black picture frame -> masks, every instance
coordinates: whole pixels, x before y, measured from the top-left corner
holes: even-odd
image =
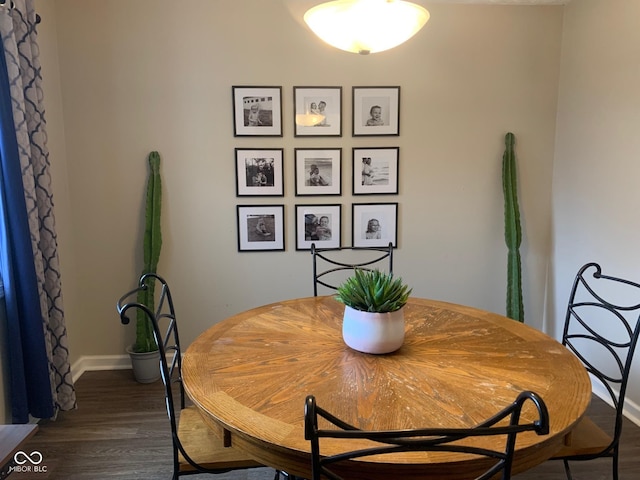
[[[342,137],[342,87],[338,86],[324,87],[307,87],[297,86],[293,88],[294,100],[294,137]]]
[[[232,92],[234,123],[234,136],[283,136],[282,123],[282,86],[232,86]]]
[[[352,150],[352,177],[353,181],[352,190],[352,195],[389,195],[398,194],[399,152],[399,147],[372,147],[366,148],[354,147]]]
[[[341,195],[342,191],[342,148],[294,148],[295,182],[295,196]]]
[[[341,247],[342,204],[329,204],[327,205],[295,205],[296,212],[295,216],[296,220],[296,250],[310,250],[313,242],[319,248],[337,248]]]
[[[237,205],[237,228],[238,252],[259,251],[285,251],[284,205]]]
[[[356,203],[352,204],[352,245],[355,247],[382,247],[386,246],[391,242],[394,248],[397,247],[398,219],[398,202],[392,203]],[[377,220],[377,227],[374,226]]]
[[[283,148],[277,148],[247,149],[242,148],[235,148],[236,194],[237,197],[246,196],[284,196],[284,185]]]
[[[398,136],[400,132],[400,86],[384,86],[378,87],[364,86],[352,87],[352,120],[353,136]]]

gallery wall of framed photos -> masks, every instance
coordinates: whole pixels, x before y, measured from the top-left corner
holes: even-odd
[[[292,92],[293,136],[296,144],[290,153],[281,148],[264,148],[258,139],[265,137],[283,137],[283,88],[279,86],[232,86],[234,137],[254,137],[255,145],[235,148],[236,197],[285,197],[285,192],[292,192],[300,203],[295,204],[291,222],[295,227],[295,250],[310,250],[312,242],[323,248],[338,248],[343,246],[343,214],[350,214],[351,245],[357,247],[387,246],[390,241],[397,249],[398,237],[398,202],[351,202],[349,207],[339,200],[343,198],[344,170],[350,171],[349,185],[352,197],[372,195],[399,195],[400,146],[371,145],[370,137],[400,137],[400,86],[355,86],[351,88],[351,135],[358,144],[343,149],[338,139],[333,146],[311,145],[302,138],[343,137],[343,86],[294,86]],[[238,252],[285,251],[285,204],[266,204],[257,203],[236,205]],[[293,169],[294,185],[285,185],[285,170]]]

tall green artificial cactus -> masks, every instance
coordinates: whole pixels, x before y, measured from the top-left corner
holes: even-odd
[[[505,137],[505,151],[503,156],[502,175],[504,199],[505,225],[505,239],[508,250],[507,299],[506,314],[510,318],[524,323],[524,314],[522,292],[521,267],[521,259],[519,249],[522,237],[517,192],[516,161],[514,152],[515,138],[513,133],[508,132]]]
[[[156,273],[162,244],[161,229],[161,210],[162,190],[160,172],[160,157],[157,151],[152,151],[148,157],[150,168],[147,186],[145,216],[145,228],[143,242],[143,248],[144,266],[141,274]],[[158,350],[154,339],[152,325],[142,310],[138,309],[136,331],[136,340],[134,351],[140,353]],[[139,291],[137,301],[146,306],[152,311],[154,310],[154,282],[150,282],[150,288]]]

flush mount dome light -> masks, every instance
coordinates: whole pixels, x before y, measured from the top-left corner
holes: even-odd
[[[401,44],[413,36],[425,25],[429,18],[429,12],[423,7],[410,2],[398,0],[337,0],[320,4],[308,10],[304,16],[304,20],[315,34],[327,43],[337,48],[347,51],[362,54],[374,53],[390,49]]]

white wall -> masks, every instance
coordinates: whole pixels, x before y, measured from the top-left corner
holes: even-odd
[[[561,73],[553,183],[553,246],[550,291],[552,306],[551,318],[558,321],[549,325],[558,335],[573,277],[580,266],[590,261],[600,262],[604,273],[638,280],[640,276],[638,209],[640,194],[637,183],[640,172],[640,137],[637,132],[640,121],[640,65],[638,61],[640,38],[637,20],[640,16],[640,3],[636,0],[583,0],[570,2],[565,8]],[[640,373],[636,357],[628,392],[630,414],[640,420]]]
[[[304,28],[284,2],[259,0],[182,2],[150,1],[56,0],[60,80],[69,186],[71,231],[77,288],[69,332],[73,356],[122,353],[133,332],[119,325],[113,304],[120,294],[132,286],[141,267],[140,244],[147,152],[158,149],[163,159],[164,200],[164,247],[159,270],[172,281],[182,317],[183,338],[188,342],[208,326],[232,314],[257,305],[311,294],[309,252],[295,252],[294,204],[343,202],[343,242],[350,245],[350,203],[398,200],[400,207],[397,272],[413,285],[416,295],[454,301],[504,313],[506,268],[500,172],[504,133],[513,131],[517,138],[525,238],[523,248],[526,321],[541,325],[546,262],[549,252],[550,198],[562,7],[528,7],[433,5],[428,26],[410,42],[394,50],[366,57],[341,52],[325,46]],[[233,138],[231,103],[231,85],[279,85],[283,87],[284,136],[280,138]],[[342,85],[344,130],[341,138],[293,138],[292,86]],[[283,147],[285,151],[285,198],[235,198],[234,147]],[[400,137],[351,137],[351,86],[401,85]],[[343,197],[294,197],[293,148],[306,146],[343,147]],[[400,146],[400,194],[396,197],[351,197],[351,148],[355,146]],[[284,203],[286,220],[286,253],[237,253],[235,204]]]
[[[188,344],[208,326],[232,314],[265,303],[312,294],[310,253],[295,251],[294,204],[343,203],[343,244],[350,245],[351,202],[400,202],[396,271],[414,287],[414,295],[462,303],[504,314],[506,279],[501,165],[505,132],[516,134],[524,240],[522,245],[526,323],[540,327],[543,321],[546,271],[550,251],[551,185],[563,6],[428,5],[432,17],[423,31],[398,49],[363,57],[331,49],[314,37],[297,17],[307,2],[288,0],[135,0],[59,0],[37,2],[44,21],[40,26],[57,214],[59,222],[66,314],[72,360],[88,355],[120,355],[133,339],[132,329],[121,326],[115,311],[115,300],[134,284],[141,267],[142,207],[147,170],[146,155],[153,150],[161,152],[164,187],[164,245],[159,269],[173,284],[184,342]],[[231,94],[232,85],[279,85],[283,87],[284,136],[280,138],[233,137]],[[339,138],[293,138],[293,86],[343,86],[343,136]],[[283,147],[285,162],[285,198],[235,198],[234,151],[235,147]],[[351,86],[370,86],[401,85],[400,137],[351,137]],[[341,147],[343,151],[343,197],[294,197],[293,149],[297,147]],[[351,148],[370,146],[400,146],[400,195],[394,196],[351,197]],[[285,204],[286,252],[237,253],[235,204]]]

